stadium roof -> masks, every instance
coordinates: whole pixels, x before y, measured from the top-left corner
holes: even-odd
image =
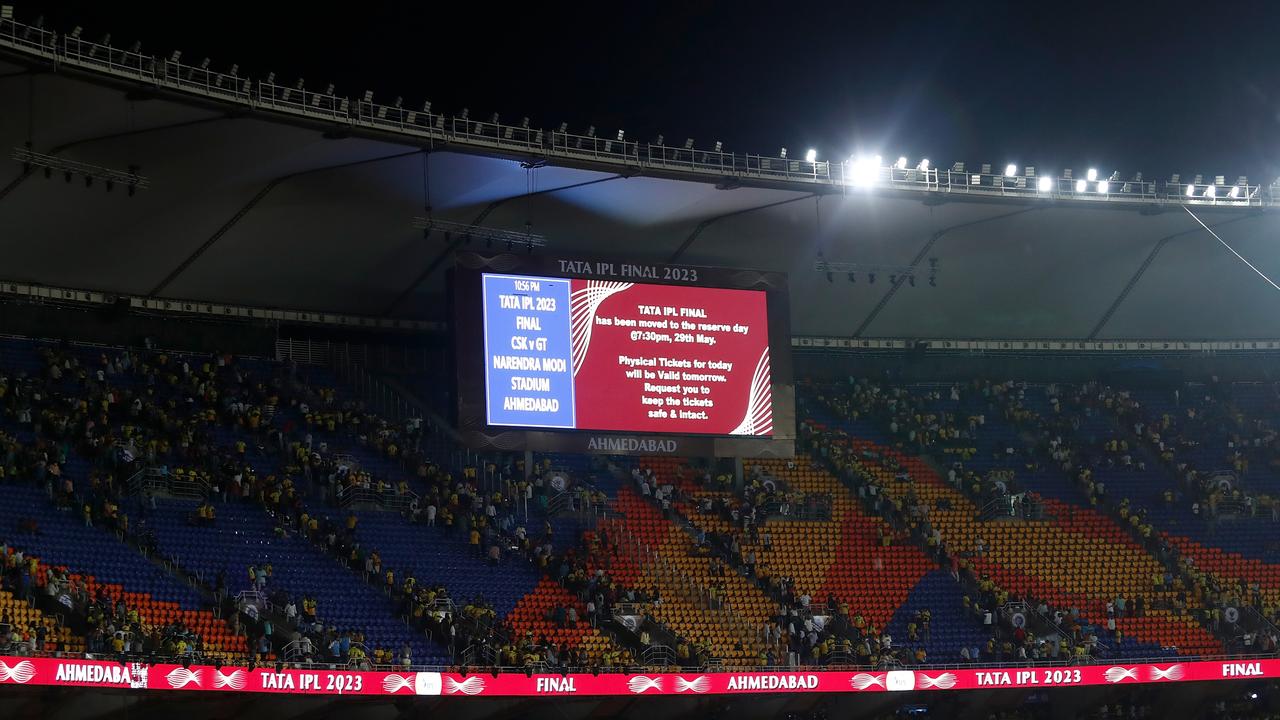
[[[1002,179],[1000,174],[936,173],[875,168],[873,189],[853,184],[855,166],[662,148],[459,120],[309,93],[147,58],[129,75],[126,53],[115,49],[112,67],[89,44],[35,35],[22,42],[15,23],[0,25],[0,128],[2,143],[57,158],[123,171],[135,164],[150,186],[133,196],[65,181],[13,160],[0,174],[0,279],[136,295],[419,319],[442,319],[451,237],[412,226],[429,206],[435,219],[546,236],[546,254],[782,269],[791,274],[793,334],[845,337],[1183,339],[1280,338],[1277,289],[1223,246],[1227,244],[1269,277],[1280,276],[1275,187],[1253,187],[1231,200],[1227,183],[1210,202],[1201,183],[1188,207],[1221,237],[1221,243],[1183,209],[1185,186],[1112,182],[1109,193],[1075,192],[1075,180],[1055,179],[1053,192],[1039,193],[1035,178]],[[927,283],[931,259],[937,262],[937,287]],[[916,268],[916,286],[906,283],[906,267]],[[814,267],[821,260],[839,270],[829,274]]]

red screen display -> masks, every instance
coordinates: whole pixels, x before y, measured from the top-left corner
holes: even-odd
[[[772,404],[766,297],[763,291],[674,286],[604,281],[572,280],[571,325],[576,421],[577,429],[678,434],[772,435]]]

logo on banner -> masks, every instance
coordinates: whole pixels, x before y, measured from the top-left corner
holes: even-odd
[[[220,670],[215,669],[214,674],[214,688],[229,688],[235,690],[240,690],[244,689],[246,682],[246,671],[238,669],[233,671],[229,674],[225,674]]]
[[[416,695],[428,695],[437,696],[441,694],[442,688],[442,677],[440,673],[436,672],[420,672],[415,675],[414,690]]]
[[[918,673],[918,684],[921,689],[926,689],[935,688],[944,690],[950,689],[956,685],[957,679],[955,673],[946,672],[935,678],[923,673]]]
[[[394,694],[405,689],[411,689],[415,687],[415,681],[407,676],[393,674],[389,674],[383,678],[382,685],[384,692],[390,694]]]
[[[858,673],[850,678],[850,685],[856,690],[863,691],[875,685],[885,689],[885,676],[881,674]]]
[[[681,676],[676,676],[675,681],[675,691],[678,693],[690,692],[695,693],[706,693],[710,687],[710,679],[706,676],[700,676],[692,680],[687,680]]]
[[[890,691],[910,691],[915,689],[915,675],[914,671],[906,670],[898,670],[894,671],[889,671],[886,675],[886,689]]]
[[[181,689],[194,682],[197,688],[201,687],[200,671],[182,667],[178,667],[169,672],[165,677],[171,688],[176,689]]]
[[[1162,680],[1175,681],[1181,680],[1185,674],[1184,666],[1181,664],[1176,664],[1163,670],[1157,666],[1151,666],[1151,676],[1153,681],[1160,681]]]
[[[10,667],[2,661],[0,661],[0,682],[10,682],[18,684],[24,684],[28,682],[35,676],[36,672],[34,665],[29,660],[23,660]]]
[[[1112,683],[1118,683],[1128,679],[1137,681],[1137,668],[1112,667],[1105,671],[1104,676],[1107,682]]]
[[[628,680],[627,685],[630,692],[637,694],[642,694],[651,689],[655,689],[659,692],[662,692],[662,685],[661,678],[652,678],[642,675],[632,677]]]
[[[485,689],[485,683],[484,679],[478,676],[471,676],[460,682],[450,678],[444,678],[445,694],[461,694],[472,696],[479,694]]]

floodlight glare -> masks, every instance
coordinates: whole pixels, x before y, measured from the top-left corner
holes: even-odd
[[[1097,192],[1103,194],[1107,193],[1109,190],[1109,184],[1106,180],[1098,182],[1097,187]]]
[[[1091,167],[1087,172],[1087,181],[1092,182],[1097,179],[1097,170]]]
[[[930,166],[930,161],[926,158],[920,162],[919,169],[923,171],[927,171]]]
[[[1187,186],[1186,193],[1185,193],[1187,197],[1193,197],[1195,192],[1195,184],[1188,184]]]
[[[851,159],[851,184],[858,186],[868,186],[874,184],[878,176],[879,162],[879,155],[873,158],[859,157]]]
[[[1005,169],[1004,175],[1007,177],[1015,177],[1017,173],[1017,169],[1016,165],[1012,164],[1008,164]]]
[[[1082,193],[1086,191],[1087,187],[1087,180],[1081,179],[1077,181],[1075,187],[1075,192]]]
[[[1229,197],[1233,199],[1238,198],[1240,193],[1240,186],[1233,186],[1229,193]]]
[[[805,161],[809,163],[815,162],[817,157],[817,153],[816,149],[811,148],[807,150],[805,157]]]
[[[1043,176],[1038,179],[1038,188],[1040,192],[1048,192],[1052,190],[1053,186],[1053,179],[1047,176]]]
[[[900,156],[897,161],[896,167],[901,170],[907,168],[908,159],[904,156]]]
[[[1206,189],[1204,195],[1207,198],[1214,198],[1216,195],[1216,187],[1213,185],[1209,185]]]

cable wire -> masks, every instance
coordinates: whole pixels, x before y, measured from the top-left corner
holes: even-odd
[[[1280,291],[1280,286],[1236,251],[1194,213],[1185,205],[1180,206],[1221,244],[1237,258],[1263,279],[1275,289]]]

